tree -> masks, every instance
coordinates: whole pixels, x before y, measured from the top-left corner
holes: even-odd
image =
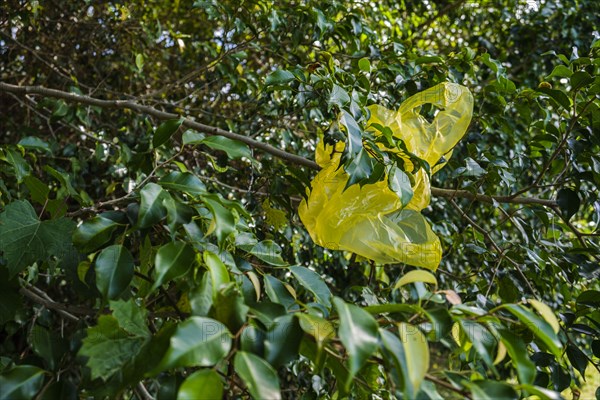
[[[9,0],[0,19],[0,82],[2,137],[0,152],[0,398],[246,398],[517,398],[521,397],[560,398],[560,392],[578,394],[587,372],[599,369],[600,331],[598,242],[600,165],[600,41],[596,31],[600,5],[597,1],[553,1],[302,2],[238,1],[70,2]],[[402,174],[411,173],[399,158],[379,146],[367,124],[373,103],[394,110],[407,98],[443,82],[461,83],[473,93],[475,108],[467,134],[432,181],[432,202],[422,213],[442,242],[443,259],[435,272],[400,263],[379,265],[347,252],[316,246],[297,215],[319,167],[313,157],[318,143],[345,143],[340,165],[349,175],[349,185],[371,185],[383,179],[386,160]],[[430,174],[432,166],[412,154],[411,164]],[[426,104],[419,112],[430,121],[439,110]],[[407,150],[403,141],[388,135],[394,148]],[[597,390],[587,385],[584,397]]]

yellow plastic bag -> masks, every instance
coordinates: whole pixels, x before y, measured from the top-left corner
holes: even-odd
[[[337,143],[335,147],[319,142],[316,151],[316,162],[323,168],[311,181],[312,190],[308,191],[308,201],[302,201],[297,212],[315,243],[330,249],[350,251],[381,264],[402,262],[407,264],[435,270],[439,264],[442,252],[439,240],[420,211],[428,205],[430,200],[429,175],[421,168],[414,176],[413,199],[403,207],[398,195],[388,188],[387,179],[363,186],[353,185],[344,191],[349,176],[339,165],[344,143]],[[443,155],[448,160],[452,149],[465,133],[471,120],[474,99],[466,87],[450,83],[443,83],[408,98],[397,111],[391,111],[379,106],[371,106],[369,124],[377,123],[390,128],[394,136],[403,140],[408,150],[429,163],[433,173],[444,165],[438,163]],[[430,103],[441,109],[430,123],[418,113],[419,106]]]

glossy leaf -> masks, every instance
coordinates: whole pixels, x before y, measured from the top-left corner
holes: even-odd
[[[166,210],[163,204],[163,201],[168,195],[160,186],[154,183],[148,183],[141,189],[140,194],[141,200],[138,217],[137,224],[140,228],[148,228],[163,219],[166,215]]]
[[[332,295],[327,285],[317,273],[304,267],[292,266],[289,269],[297,280],[309,291],[314,294],[316,300],[327,308],[331,308],[331,299]]]
[[[423,270],[414,270],[407,273],[400,278],[394,287],[395,290],[403,286],[411,283],[420,282],[428,283],[432,284],[437,287],[437,280],[435,276],[431,272]]]
[[[99,248],[108,242],[111,239],[113,232],[121,225],[112,220],[99,215],[89,220],[85,221],[80,225],[77,228],[73,234],[73,244],[80,248],[84,252],[91,252]]]
[[[231,348],[231,335],[227,327],[218,321],[208,318],[193,316],[178,325],[173,335],[170,340],[170,347],[157,368],[159,370],[163,370],[178,367],[189,367],[193,366],[208,367],[215,365],[225,357]]]
[[[177,396],[177,400],[209,400],[222,399],[223,395],[223,383],[220,376],[216,371],[209,369],[201,369],[188,376],[180,387]]]
[[[261,358],[251,353],[241,351],[237,351],[234,360],[235,370],[247,387],[250,394],[255,400],[268,399],[277,400],[281,399],[279,380],[276,372],[271,365]]]
[[[208,251],[204,251],[203,258],[204,262],[207,267],[211,277],[212,287],[213,299],[216,299],[218,293],[221,288],[225,285],[230,282],[229,272],[228,272],[227,268],[216,254]]]
[[[157,251],[155,260],[156,276],[156,280],[153,286],[154,289],[169,281],[179,277],[183,275],[191,268],[195,261],[195,250],[188,244],[180,241],[168,243],[162,246]]]
[[[98,289],[105,299],[116,299],[128,288],[134,273],[134,259],[128,249],[121,245],[113,245],[102,250],[96,259],[94,268],[96,276],[96,284]]]
[[[249,148],[246,144],[239,141],[233,140],[223,136],[209,136],[200,142],[214,150],[224,151],[230,159],[238,159],[243,157],[250,158],[253,156]]]
[[[197,196],[206,193],[206,187],[202,181],[196,176],[188,172],[184,172],[172,171],[158,182],[164,188],[188,194],[192,196]]]
[[[340,323],[338,334],[348,353],[349,375],[347,381],[343,383],[347,388],[351,385],[352,379],[375,351],[378,344],[378,325],[371,315],[357,306],[346,303],[338,297],[334,297],[333,302],[339,315]]]
[[[157,148],[168,141],[171,137],[179,128],[182,124],[184,120],[183,118],[165,121],[155,130],[152,142],[154,148]]]
[[[44,380],[44,371],[37,367],[30,365],[19,365],[3,372],[0,376],[0,400],[31,399],[41,390]]]

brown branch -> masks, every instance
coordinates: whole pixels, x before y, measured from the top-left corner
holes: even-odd
[[[38,293],[35,293],[34,291],[24,287],[19,288],[20,293],[34,302],[39,304],[49,309],[56,311],[65,317],[75,321],[79,321],[79,318],[72,314],[89,315],[94,315],[93,311],[84,309],[79,307],[70,307],[60,303],[57,303],[39,289],[35,288]],[[30,288],[34,290],[34,287]]]
[[[181,118],[178,114],[166,112],[128,100],[105,100],[83,95],[37,86],[21,86],[0,82],[0,91],[22,95],[30,94],[62,99],[64,100],[106,108],[128,109],[149,115],[161,120]],[[284,160],[316,170],[321,168],[313,161],[274,147],[270,145],[239,134],[184,118],[182,125],[207,134],[221,136],[240,141],[251,147],[258,149]],[[557,206],[556,201],[551,200],[517,196],[515,194],[506,196],[492,196],[472,193],[466,190],[456,190],[431,187],[431,193],[435,196],[449,198],[465,198],[482,202],[489,203],[535,204],[553,208]]]
[[[443,387],[454,392],[463,396],[467,399],[471,399],[472,398],[469,392],[460,389],[455,387],[455,386],[450,383],[440,379],[430,374],[426,374],[425,379],[435,384],[435,385]]]
[[[47,97],[57,98],[73,102],[92,105],[104,108],[128,109],[149,115],[161,120],[176,119],[181,118],[178,114],[166,112],[128,100],[105,100],[83,95],[37,86],[21,86],[0,82],[0,91],[23,95],[28,94],[39,95]],[[315,162],[294,154],[289,153],[265,143],[260,142],[248,137],[218,128],[200,123],[184,117],[182,125],[207,134],[222,136],[239,141],[277,157],[301,165],[315,169],[319,168]]]

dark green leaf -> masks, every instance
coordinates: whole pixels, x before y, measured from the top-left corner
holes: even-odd
[[[410,179],[406,173],[400,169],[396,167],[391,167],[388,176],[388,183],[389,187],[393,192],[397,194],[403,206],[407,205],[413,197],[413,192]]]
[[[265,83],[266,86],[275,85],[282,85],[287,83],[295,79],[294,75],[290,72],[285,70],[276,70],[267,76]]]
[[[156,130],[154,134],[152,143],[154,148],[157,148],[168,141],[171,137],[179,128],[182,124],[184,120],[183,118],[164,121]]]
[[[148,228],[163,219],[166,215],[166,210],[163,204],[164,199],[168,198],[168,193],[163,190],[160,186],[154,183],[148,183],[140,191],[141,202],[139,210],[137,225],[141,228]]]
[[[263,359],[251,353],[242,351],[238,351],[235,356],[234,361],[235,370],[247,387],[252,397],[256,400],[268,399],[271,400],[281,400],[279,381],[276,371]]]
[[[178,367],[189,367],[193,366],[208,367],[215,365],[225,357],[231,348],[231,335],[226,326],[216,320],[202,317],[193,316],[178,325],[177,328],[170,341],[170,347],[157,368],[159,370],[163,370]]]
[[[172,171],[158,182],[164,188],[180,192],[189,194],[192,196],[197,196],[206,193],[206,187],[202,181],[196,176],[188,172]]]
[[[44,380],[44,372],[42,369],[29,365],[18,365],[0,375],[0,400],[18,400],[33,399],[37,393],[41,390]]]
[[[562,212],[565,216],[567,220],[571,218],[579,210],[580,204],[580,199],[578,195],[574,190],[568,188],[564,188],[558,191],[556,200]]]
[[[342,384],[348,388],[356,374],[378,347],[378,325],[374,318],[368,313],[362,309],[354,305],[348,304],[338,297],[334,297],[333,302],[339,315],[340,323],[338,334],[348,353],[349,361],[349,375],[348,380]]]
[[[121,225],[112,220],[101,216],[97,216],[84,222],[78,226],[72,236],[73,244],[77,246],[83,252],[89,253],[99,248],[108,242],[111,239],[113,232]]]
[[[157,251],[155,260],[156,276],[156,280],[153,286],[154,290],[163,284],[183,275],[191,268],[195,261],[195,251],[189,244],[179,241],[177,242],[172,242],[164,245]]]
[[[274,242],[270,240],[265,240],[254,245],[250,251],[250,253],[258,258],[263,261],[271,265],[278,266],[287,266],[288,264],[281,257],[281,247]]]
[[[291,266],[290,271],[302,285],[306,289],[313,293],[317,301],[322,304],[327,308],[331,308],[331,297],[332,295],[327,285],[317,273],[304,267],[296,266]]]
[[[105,299],[117,299],[128,287],[133,277],[134,269],[134,259],[128,249],[121,245],[113,245],[104,249],[97,257],[95,262],[96,284],[98,289]]]
[[[7,162],[12,166],[14,173],[18,183],[22,183],[26,177],[31,174],[31,168],[25,159],[24,159],[19,151],[9,148],[5,149],[5,155],[2,159]],[[2,154],[0,152],[0,157]]]
[[[0,215],[0,251],[7,262],[7,266],[11,277],[38,260],[44,260],[53,256],[60,259],[68,255],[71,250],[71,237],[75,224],[70,220],[64,218],[45,221],[40,221],[30,203],[26,201],[14,201],[6,206],[4,210]]]
[[[236,140],[233,140],[223,136],[209,136],[200,142],[214,150],[224,151],[230,159],[236,159],[244,157],[250,159],[252,155],[250,148],[246,144]]]

